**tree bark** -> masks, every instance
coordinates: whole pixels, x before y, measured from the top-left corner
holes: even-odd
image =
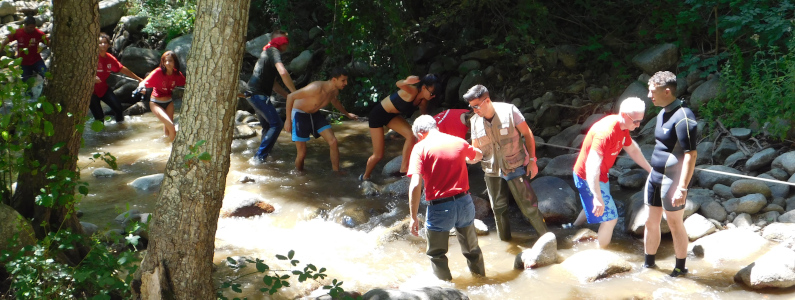
[[[42,239],[50,232],[65,228],[71,228],[74,232],[82,233],[82,227],[74,212],[74,200],[63,203],[56,203],[51,207],[35,205],[35,198],[54,181],[45,178],[52,165],[57,169],[72,172],[75,181],[79,178],[76,172],[78,153],[82,138],[81,129],[88,109],[89,100],[93,90],[98,56],[97,39],[99,32],[99,21],[98,0],[53,0],[53,29],[51,33],[49,46],[53,54],[49,70],[53,77],[45,82],[43,92],[48,102],[62,106],[62,112],[47,115],[43,118],[53,124],[54,132],[52,136],[40,135],[33,138],[32,147],[23,153],[28,162],[39,162],[38,172],[19,173],[17,187],[12,199],[12,206],[22,215],[32,220],[37,238]],[[73,263],[80,262],[86,251],[68,254]],[[70,195],[75,193],[73,188],[59,191],[61,195]],[[61,142],[65,144],[54,152],[53,147]]]
[[[180,127],[167,165],[161,190],[150,226],[150,239],[147,254],[139,271],[140,281],[135,283],[135,292],[145,299],[215,299],[215,290],[211,275],[215,235],[229,167],[239,73],[243,55],[250,0],[198,0],[193,42],[187,65],[190,72],[187,78],[185,98],[180,118]],[[199,148],[199,152],[208,152],[212,156],[210,161],[189,160],[186,168],[184,157],[191,153],[189,148],[200,140],[206,140],[205,144]]]

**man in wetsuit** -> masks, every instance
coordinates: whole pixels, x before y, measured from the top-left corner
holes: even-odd
[[[333,171],[339,172],[339,151],[336,138],[331,127],[319,110],[331,103],[345,116],[352,119],[358,119],[357,115],[347,112],[338,99],[339,91],[347,85],[348,76],[345,69],[339,67],[332,70],[330,80],[324,81],[316,81],[292,93],[287,96],[287,116],[284,130],[292,133],[292,140],[296,143],[297,153],[295,164],[296,170],[303,171],[304,161],[307,149],[306,142],[310,140],[310,134],[317,138],[322,136],[329,145],[331,162]]]
[[[491,102],[487,88],[482,85],[475,85],[466,92],[463,97],[476,114],[471,119],[471,127],[472,145],[483,151],[483,159],[481,165],[485,174],[485,180],[492,208],[495,215],[497,231],[501,240],[506,241],[512,239],[508,217],[508,201],[512,195],[522,212],[540,236],[547,232],[546,225],[537,205],[537,198],[530,184],[530,180],[537,175],[538,171],[535,154],[535,139],[520,110],[510,103]]]
[[[4,41],[0,45],[0,51],[4,50],[6,45],[13,41],[17,41],[17,56],[22,58],[21,67],[23,71],[21,80],[26,81],[30,78],[38,74],[44,78],[47,68],[39,52],[39,44],[48,45],[47,35],[36,27],[36,21],[34,17],[28,16],[23,20],[24,26],[11,32]]]
[[[282,129],[283,124],[281,119],[270,99],[270,95],[274,91],[287,98],[288,94],[276,81],[277,73],[287,88],[293,93],[296,89],[293,82],[281,59],[281,53],[287,50],[289,42],[286,32],[279,30],[272,32],[270,42],[264,47],[259,59],[256,64],[251,78],[247,84],[252,94],[248,101],[254,109],[259,120],[263,128],[261,144],[255,156],[259,159],[264,161],[267,157],[275,144],[278,137]]]
[[[660,225],[663,209],[672,235],[676,260],[676,265],[670,276],[675,277],[685,275],[688,271],[685,267],[685,260],[687,255],[688,237],[683,224],[683,216],[688,188],[694,169],[697,156],[696,150],[698,138],[697,125],[695,116],[689,108],[683,106],[683,102],[675,97],[677,76],[668,70],[655,73],[649,80],[649,97],[656,106],[664,108],[658,113],[655,131],[656,144],[652,154],[651,165],[652,169],[647,180],[644,193],[649,215],[645,225],[644,243],[645,249],[645,268],[656,268],[655,257],[660,241]]]
[[[469,192],[469,184],[466,162],[481,160],[482,152],[462,139],[439,131],[435,121],[430,115],[422,115],[415,120],[412,129],[419,142],[414,145],[410,157],[407,175],[410,176],[409,196],[410,212],[410,230],[413,235],[418,236],[419,226],[417,215],[423,184],[425,188],[425,197],[429,202],[426,213],[427,243],[426,253],[431,261],[434,274],[441,280],[452,280],[447,258],[449,231],[455,226],[463,255],[466,257],[469,269],[474,274],[485,277],[485,269],[482,252],[479,246],[474,226],[475,209]]]

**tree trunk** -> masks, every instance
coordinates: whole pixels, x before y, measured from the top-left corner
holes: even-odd
[[[180,118],[180,127],[166,169],[161,191],[158,197],[154,215],[150,224],[150,239],[147,253],[140,270],[140,282],[135,283],[135,290],[144,299],[215,299],[215,290],[211,275],[215,235],[229,167],[239,73],[243,55],[250,0],[198,0],[193,42],[187,66],[190,71],[187,80],[185,99]],[[207,140],[205,144],[198,151],[211,153],[210,161],[201,161],[195,158],[185,162],[184,157],[191,153],[189,147],[200,140]]]
[[[50,46],[52,57],[49,71],[53,77],[46,81],[43,92],[48,102],[62,107],[61,113],[45,115],[45,119],[53,124],[54,134],[51,136],[42,135],[34,137],[31,148],[23,153],[28,162],[39,162],[38,172],[20,173],[18,177],[17,189],[12,198],[12,206],[22,215],[32,220],[37,238],[41,239],[52,231],[56,231],[60,228],[71,228],[74,232],[82,233],[82,227],[73,211],[74,201],[57,202],[51,207],[35,205],[35,197],[41,194],[40,189],[48,189],[48,184],[58,180],[50,180],[45,177],[52,167],[72,173],[73,179],[77,181],[76,166],[82,135],[78,129],[82,127],[88,108],[89,100],[93,90],[98,56],[97,37],[99,33],[98,8],[98,0],[53,0],[53,28],[50,38]],[[78,262],[86,252],[67,254],[74,263]],[[74,195],[74,185],[58,192],[62,195]],[[61,142],[65,144],[54,152],[53,147]]]

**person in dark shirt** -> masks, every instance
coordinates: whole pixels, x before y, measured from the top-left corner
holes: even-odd
[[[248,82],[248,86],[252,95],[248,100],[251,105],[254,109],[259,120],[263,128],[261,145],[254,157],[264,161],[267,157],[275,144],[278,137],[283,127],[283,123],[270,99],[270,95],[274,91],[278,93],[286,98],[289,93],[282,88],[276,81],[277,74],[291,93],[296,91],[294,84],[288,72],[281,59],[281,53],[287,50],[289,40],[285,31],[277,30],[271,33],[271,40],[264,48],[255,66],[252,76]]]
[[[698,138],[697,125],[695,116],[689,108],[683,106],[683,102],[675,97],[677,76],[668,70],[655,73],[649,80],[649,97],[655,105],[663,108],[658,115],[655,131],[656,144],[651,159],[652,170],[649,175],[644,192],[649,215],[645,225],[644,243],[646,256],[644,266],[648,268],[656,267],[655,256],[660,243],[660,222],[664,210],[673,240],[676,264],[671,276],[675,277],[687,274],[685,260],[687,255],[688,237],[683,224],[683,216],[688,188],[694,169],[697,156],[696,150]]]

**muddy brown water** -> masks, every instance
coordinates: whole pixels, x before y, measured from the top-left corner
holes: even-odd
[[[440,282],[432,275],[423,240],[409,235],[394,238],[393,227],[408,216],[408,199],[387,196],[363,197],[356,179],[363,170],[371,149],[366,123],[346,122],[332,125],[340,144],[341,168],[348,173],[340,176],[331,172],[327,144],[321,139],[309,141],[305,176],[292,174],[295,150],[288,134],[282,133],[273,151],[274,161],[256,164],[250,160],[259,143],[259,137],[234,141],[226,192],[228,199],[256,194],[276,207],[275,213],[246,219],[222,217],[218,224],[214,262],[217,266],[216,278],[220,280],[250,272],[245,269],[235,273],[225,266],[226,257],[263,258],[272,269],[289,270],[289,266],[273,257],[294,250],[301,264],[310,263],[328,270],[329,278],[320,282],[293,283],[273,297],[259,292],[261,277],[251,276],[242,280],[244,295],[250,299],[294,299],[328,284],[333,277],[344,282],[343,289],[364,292],[377,287],[410,289],[426,286],[452,287],[462,290],[473,299],[794,299],[795,290],[753,292],[733,282],[732,275],[720,270],[728,268],[738,270],[754,260],[725,262],[719,267],[695,257],[688,257],[689,275],[683,279],[666,276],[675,263],[670,237],[664,237],[658,255],[659,270],[642,270],[643,248],[642,239],[617,233],[609,249],[631,263],[633,270],[591,283],[581,283],[558,265],[523,271],[513,269],[515,255],[533,244],[538,237],[519,214],[515,214],[514,240],[507,242],[499,241],[492,220],[486,220],[492,232],[478,238],[486,263],[487,278],[470,276],[456,240],[451,238],[449,256],[454,278],[453,282]],[[162,140],[162,124],[148,112],[142,116],[129,117],[123,125],[109,123],[103,132],[86,132],[79,163],[83,180],[89,183],[90,193],[77,207],[85,213],[82,220],[96,224],[103,228],[112,228],[112,218],[129,208],[145,212],[153,212],[157,191],[138,191],[127,184],[139,177],[163,172],[171,147]],[[118,158],[119,174],[109,178],[94,178],[90,173],[103,164],[90,162],[88,158],[94,152],[110,152]],[[550,229],[558,235],[560,255],[564,258],[583,250],[599,248],[594,242],[565,243],[566,237],[574,234],[575,230],[562,230],[558,224],[549,224]],[[389,159],[399,154],[403,140],[387,140],[386,156],[374,174],[374,183],[385,184],[391,180],[380,175],[380,169]],[[361,211],[369,220],[355,224],[346,223],[343,215]],[[473,193],[481,193],[485,188],[481,178],[471,178]],[[255,183],[240,183],[240,178],[255,175],[260,179]],[[629,197],[634,191],[615,195]],[[233,298],[240,294],[226,293]]]

